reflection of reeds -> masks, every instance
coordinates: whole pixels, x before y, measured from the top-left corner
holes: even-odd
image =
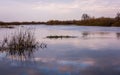
[[[20,59],[24,59],[28,58],[32,56],[34,51],[40,47],[43,48],[41,47],[45,45],[40,46],[42,45],[39,45],[39,44],[36,40],[34,36],[31,32],[27,31],[29,32],[23,32],[21,31],[16,34],[10,37],[10,40],[9,37],[5,38],[4,39],[2,43],[1,44],[0,51],[5,52],[7,52],[8,55],[13,57],[14,58],[18,57],[17,60],[20,56]]]

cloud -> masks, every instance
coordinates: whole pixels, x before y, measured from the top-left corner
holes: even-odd
[[[94,16],[99,17],[101,16],[114,17],[116,13],[120,10],[120,1],[118,0],[113,0],[115,1],[111,0],[0,0],[0,11],[1,9],[0,16],[1,16],[0,20],[5,19],[5,20],[10,20],[8,19],[12,20],[41,20],[58,19],[66,19],[64,20],[71,19],[80,19],[80,18],[83,13],[87,13]],[[17,18],[15,19],[14,18],[17,16]],[[9,17],[6,19],[5,18],[5,17]],[[10,19],[11,18],[13,19]]]

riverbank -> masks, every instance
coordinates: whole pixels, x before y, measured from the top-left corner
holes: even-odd
[[[85,20],[72,20],[66,21],[54,20],[50,20],[46,22],[34,22],[36,21],[28,22],[0,22],[0,26],[6,27],[5,26],[7,27],[11,25],[38,25],[42,24],[49,25],[71,25],[86,26],[98,26],[113,27],[120,27],[120,20],[117,20],[113,18],[107,18],[101,17],[103,18],[95,18],[97,19],[93,18]]]

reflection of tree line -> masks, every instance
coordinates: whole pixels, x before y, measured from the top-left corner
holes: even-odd
[[[111,34],[111,32],[88,32],[86,31],[86,32],[81,32],[81,38],[83,38],[83,39],[94,39],[94,38],[99,38],[102,39],[102,38],[109,38],[109,37],[107,37],[107,35]],[[50,35],[50,36],[46,36],[46,38],[48,38],[48,39],[63,39],[63,38],[69,39],[69,38],[79,38],[77,36],[68,36],[67,34],[65,37],[64,35]],[[120,33],[115,33],[115,35],[114,36],[116,36],[117,39],[120,39]],[[94,35],[99,35],[98,37]],[[104,36],[104,35],[106,35]],[[112,36],[112,35],[111,35]],[[105,36],[106,36],[106,37]]]
[[[87,39],[91,38],[88,36],[93,35],[100,34],[101,36],[111,34],[108,32],[98,32],[94,33],[90,32],[83,32],[81,33],[82,37],[82,38]],[[114,33],[116,34],[116,38],[119,39],[120,39],[120,33]]]
[[[120,33],[116,33],[117,38],[120,39]]]
[[[10,40],[9,37],[5,38],[4,39],[0,44],[0,52],[5,52],[8,58],[9,57],[13,59],[24,60],[28,59],[33,58],[33,56],[34,52],[40,48],[45,49],[43,48],[47,48],[47,44],[43,43],[39,44],[36,40],[34,36],[31,32],[22,32],[20,31],[19,33],[12,36]]]

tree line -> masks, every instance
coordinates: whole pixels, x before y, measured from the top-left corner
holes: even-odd
[[[100,17],[98,18],[92,17],[87,14],[86,13],[82,14],[81,20],[72,20],[66,21],[54,20],[50,20],[46,22],[34,22],[36,21],[28,22],[0,22],[0,25],[24,25],[35,24],[39,24],[54,25],[72,25],[87,26],[113,26],[120,27],[120,13],[118,12],[114,18],[106,17]]]
[[[66,21],[52,20],[49,21],[45,24],[52,25],[58,25],[62,24],[66,25],[73,24],[83,26],[116,26],[120,27],[120,13],[117,13],[115,17],[114,18],[104,17],[94,18],[96,17],[91,17],[87,14],[83,14],[81,18],[81,20],[76,20]]]

